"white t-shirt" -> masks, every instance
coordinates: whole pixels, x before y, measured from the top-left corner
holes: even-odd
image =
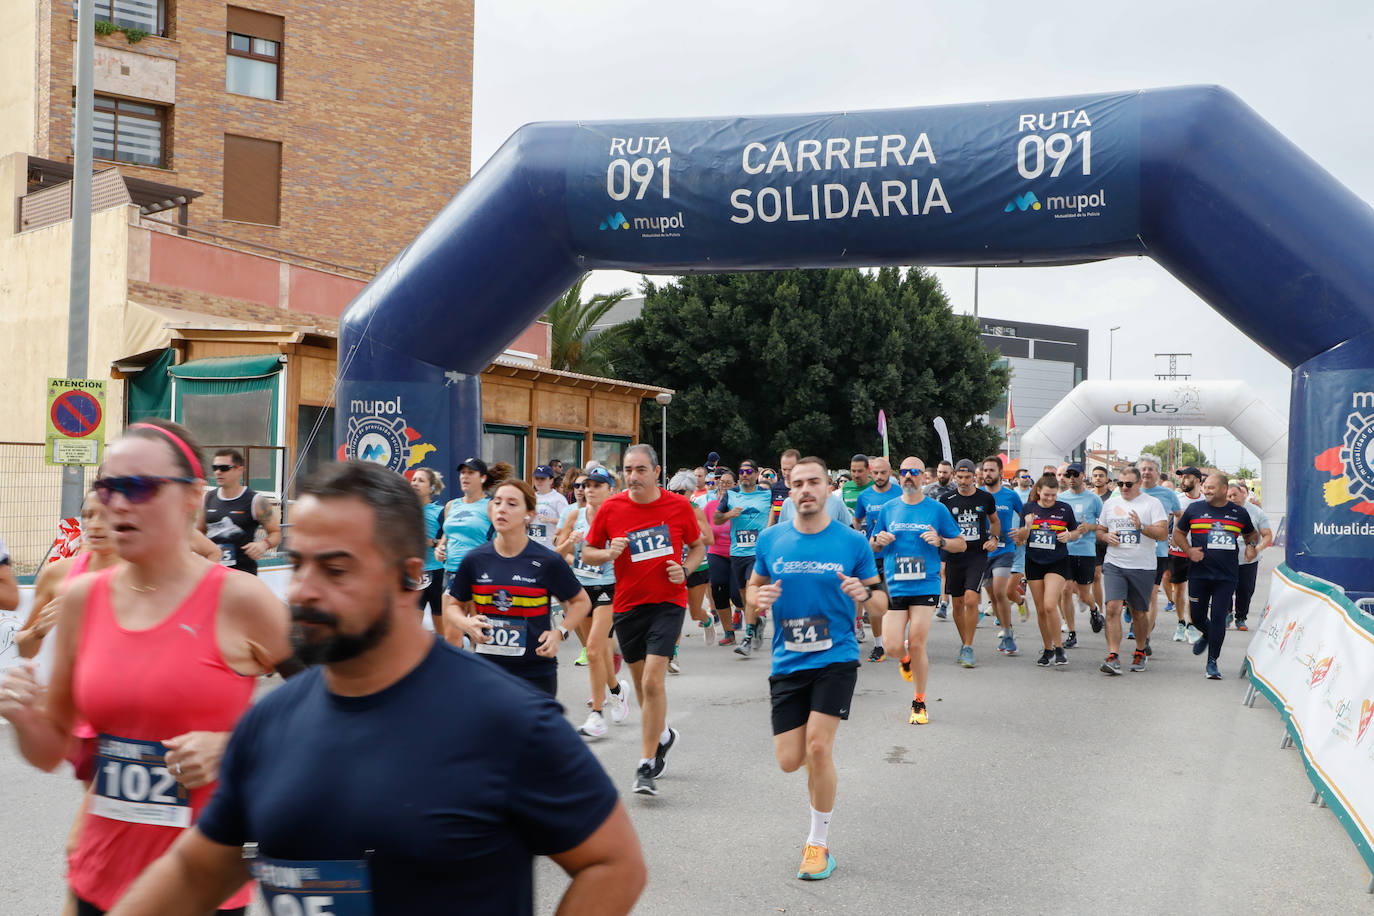
[[[1262,529],[1271,529],[1271,523],[1266,514],[1259,506],[1248,501],[1243,507],[1249,515],[1257,534],[1262,534]],[[1258,563],[1259,557],[1258,552],[1254,560],[1245,560],[1246,552],[1242,547],[1239,563],[1243,565]]]
[[[1155,541],[1145,535],[1130,517],[1130,512],[1135,511],[1142,527],[1166,521],[1168,515],[1159,500],[1147,494],[1141,494],[1130,500],[1124,499],[1118,492],[1106,501],[1099,521],[1109,532],[1117,535],[1122,541],[1121,545],[1108,545],[1103,562],[1123,569],[1152,570],[1156,568]]]
[[[562,514],[568,507],[568,503],[562,494],[552,489],[549,493],[536,495],[536,513],[528,527],[529,537],[547,547],[552,547],[554,537]]]
[[[1200,488],[1198,497],[1191,497],[1181,490],[1177,490],[1176,494],[1180,508],[1180,518],[1182,512],[1195,502],[1206,500]],[[1179,557],[1186,556],[1186,554],[1176,548],[1173,543],[1171,536],[1169,546],[1169,555]]]

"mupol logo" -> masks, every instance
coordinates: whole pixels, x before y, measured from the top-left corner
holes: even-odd
[[[1037,210],[1041,210],[1041,204],[1034,192],[1029,191],[1015,197],[1007,203],[1004,209],[1005,214],[1015,211],[1023,212],[1029,209]]]
[[[623,212],[618,211],[601,222],[599,229],[603,231],[609,230],[613,231],[618,230],[629,229],[630,225]]]

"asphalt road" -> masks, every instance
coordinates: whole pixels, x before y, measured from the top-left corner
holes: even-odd
[[[888,913],[1330,913],[1374,910],[1365,866],[1330,811],[1307,804],[1312,792],[1295,749],[1280,750],[1281,720],[1265,700],[1242,707],[1245,682],[1237,678],[1247,634],[1228,633],[1220,683],[1203,679],[1200,661],[1161,626],[1149,671],[1110,678],[1097,671],[1105,649],[1085,628],[1065,670],[1034,666],[1034,624],[1017,627],[1021,656],[998,657],[995,627],[978,630],[978,668],[966,671],[955,664],[958,643],[952,623],[937,621],[931,639],[930,725],[907,726],[910,691],[893,662],[863,666],[851,719],[840,728],[836,754],[840,782],[830,842],[839,867],[828,881],[807,884],[794,878],[809,824],[804,774],[781,774],[772,756],[765,656],[745,660],[692,634],[682,640],[682,675],[669,678],[669,722],[682,732],[655,799],[629,794],[638,744],[638,711],[592,747],[624,794],[649,862],[649,884],[636,912],[651,914]],[[0,737],[0,915],[56,914],[62,894],[62,846],[79,793],[70,775],[42,775],[23,764],[8,737]],[[583,718],[587,683],[568,646],[560,673],[562,698],[575,725]],[[537,912],[553,912],[567,878],[544,860],[537,867]]]

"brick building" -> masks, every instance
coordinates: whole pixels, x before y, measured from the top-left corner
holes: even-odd
[[[238,4],[200,0],[96,0],[96,165],[118,164],[124,176],[198,192],[188,214],[191,226],[372,273],[397,254],[459,189],[470,172],[473,29],[473,0],[397,0],[382,7],[348,0],[245,0]],[[76,29],[74,0],[3,0],[9,35],[0,68],[0,154],[22,151],[35,159],[71,162]]]

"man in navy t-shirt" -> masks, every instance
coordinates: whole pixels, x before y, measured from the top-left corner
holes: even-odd
[[[1173,535],[1173,546],[1185,551],[1191,564],[1188,574],[1188,588],[1191,622],[1202,634],[1192,647],[1195,654],[1207,653],[1206,676],[1210,679],[1221,679],[1217,662],[1226,632],[1226,616],[1230,612],[1239,574],[1239,562],[1243,550],[1247,561],[1254,559],[1258,534],[1247,512],[1227,499],[1228,481],[1227,475],[1218,472],[1208,476],[1203,485],[1203,499],[1192,503],[1183,511]]]
[[[564,719],[557,702],[488,663],[435,640],[420,624],[414,589],[422,571],[426,540],[421,506],[404,478],[376,464],[354,461],[327,465],[302,484],[290,532],[292,639],[302,660],[320,665],[269,695],[240,720],[223,759],[219,788],[197,824],[145,872],[112,912],[125,914],[208,913],[250,877],[257,877],[272,913],[395,914],[481,913],[527,914],[533,911],[533,856],[548,855],[573,877],[563,900],[571,912],[629,913],[645,883],[645,867],[633,828],[610,780]],[[257,859],[244,861],[245,843],[257,843]]]
[[[768,528],[759,540],[749,588],[749,602],[762,610],[774,610],[773,665],[770,687],[775,754],[782,770],[789,773],[807,765],[812,824],[797,877],[806,881],[828,878],[836,862],[829,851],[828,832],[838,782],[832,750],[840,720],[848,718],[859,666],[859,650],[853,622],[855,601],[880,614],[886,606],[885,595],[870,588],[879,581],[872,551],[862,535],[832,520],[824,509],[829,490],[826,464],[820,458],[804,457],[792,469],[790,498],[797,509],[793,521]]]

